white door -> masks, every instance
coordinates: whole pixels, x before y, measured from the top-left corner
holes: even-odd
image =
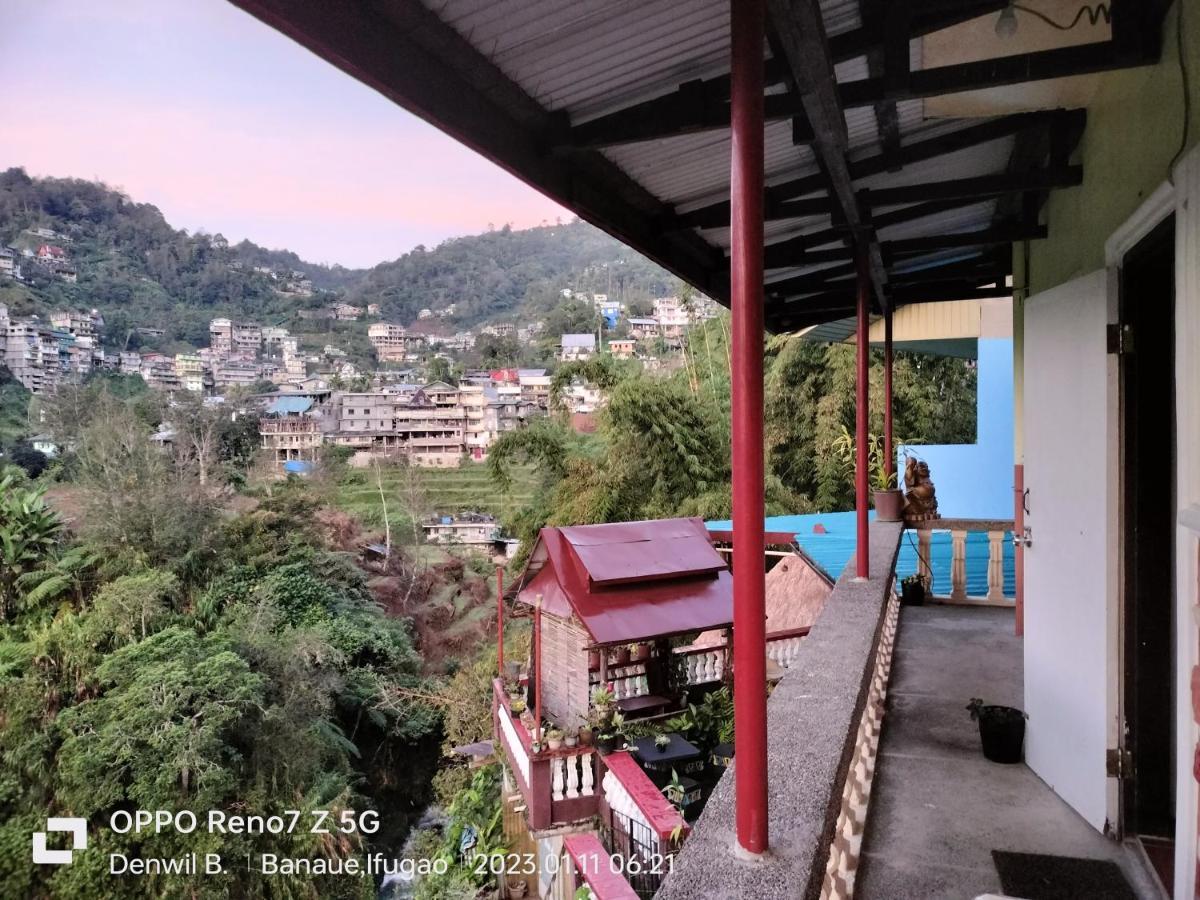
[[[1107,278],[1101,270],[1027,299],[1024,320],[1024,411],[1025,473],[1032,544],[1025,553],[1025,613],[1024,670],[1027,722],[1026,761],[1035,772],[1097,829],[1104,829],[1107,808],[1106,753],[1109,737],[1109,500],[1116,490],[1108,469],[1110,414],[1109,362],[1106,350]]]

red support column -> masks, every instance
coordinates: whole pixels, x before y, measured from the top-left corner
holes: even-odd
[[[504,636],[503,591],[503,567],[498,565],[496,569],[497,587],[497,647],[498,673],[503,679],[504,673]]]
[[[763,403],[763,220],[764,158],[763,77],[765,0],[731,0],[732,59],[731,64],[732,159],[731,164],[732,458],[735,714],[737,740],[736,791],[736,829],[738,843],[744,850],[758,855],[768,847],[765,626]]]
[[[884,346],[884,452],[886,473],[891,476],[896,474],[893,426],[893,311],[891,305],[885,310],[884,327],[885,331]]]
[[[868,518],[869,496],[868,465],[868,398],[869,376],[869,320],[868,309],[871,286],[866,249],[860,244],[856,250],[857,272],[856,431],[856,504],[857,532],[856,577],[864,580],[869,578],[869,539]]]
[[[532,642],[533,646],[533,656],[535,704],[534,715],[535,719],[534,738],[539,752],[544,749],[542,745],[542,638],[541,630],[542,612],[542,596],[538,595],[535,601]]]

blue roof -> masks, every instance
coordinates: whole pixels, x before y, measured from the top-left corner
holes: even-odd
[[[803,549],[834,579],[838,578],[854,554],[856,543],[856,520],[854,511],[767,517],[764,522],[766,531],[792,533]],[[980,532],[970,532],[967,536],[966,560],[967,592],[972,597],[987,595],[988,534]],[[949,594],[952,551],[950,532],[934,530],[932,534],[931,561],[934,594]],[[895,569],[899,578],[914,573],[917,568],[917,538],[915,532],[906,530]],[[1015,573],[1012,540],[1005,540],[1003,544],[1003,566],[1004,594],[1009,597],[1015,596]],[[726,520],[705,522],[709,531],[732,531],[732,521]],[[813,533],[816,524],[824,525],[826,534]]]
[[[301,460],[290,460],[285,462],[283,467],[286,472],[298,474],[307,474],[313,470],[313,463]]]
[[[267,415],[301,414],[308,411],[314,405],[311,397],[292,396],[294,397],[280,397],[274,400],[267,409]]]

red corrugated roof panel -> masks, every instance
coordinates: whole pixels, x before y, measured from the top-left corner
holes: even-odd
[[[726,565],[713,548],[701,519],[674,519],[657,521],[542,529],[518,598],[531,606],[540,595],[544,611],[564,618],[574,612],[597,644],[616,644],[727,626],[732,623],[732,581]]]

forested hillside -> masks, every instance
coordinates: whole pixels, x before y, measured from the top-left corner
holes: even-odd
[[[539,318],[561,303],[561,288],[608,294],[630,303],[675,291],[677,282],[673,276],[589,224],[578,221],[569,224],[538,227],[520,231],[506,227],[483,234],[446,241],[431,251],[421,246],[392,262],[376,266],[348,293],[352,303],[379,302],[386,318],[402,322],[412,321],[421,308],[439,309],[455,304],[455,321],[468,326],[499,315],[519,313]]]
[[[43,244],[61,244],[78,280],[72,284],[35,265],[25,265],[25,282],[0,281],[0,300],[19,314],[69,306],[98,308],[106,315],[108,341],[122,345],[136,327],[165,328],[168,340],[205,345],[209,318],[220,314],[269,324],[293,324],[300,310],[320,307],[342,297],[358,305],[379,303],[383,318],[408,325],[422,309],[456,309],[448,324],[462,329],[496,317],[542,317],[563,304],[562,288],[612,294],[632,303],[675,290],[676,282],[669,274],[590,225],[578,221],[517,231],[506,226],[483,234],[448,240],[435,248],[420,247],[368,270],[314,264],[287,250],[270,250],[248,241],[229,245],[222,236],[175,229],[154,205],[139,202],[106,185],[78,179],[32,178],[16,167],[0,173],[0,245],[33,251]],[[311,292],[289,290],[289,285],[258,268],[280,273],[301,272],[311,283]],[[64,237],[50,239],[33,232],[46,228]]]

